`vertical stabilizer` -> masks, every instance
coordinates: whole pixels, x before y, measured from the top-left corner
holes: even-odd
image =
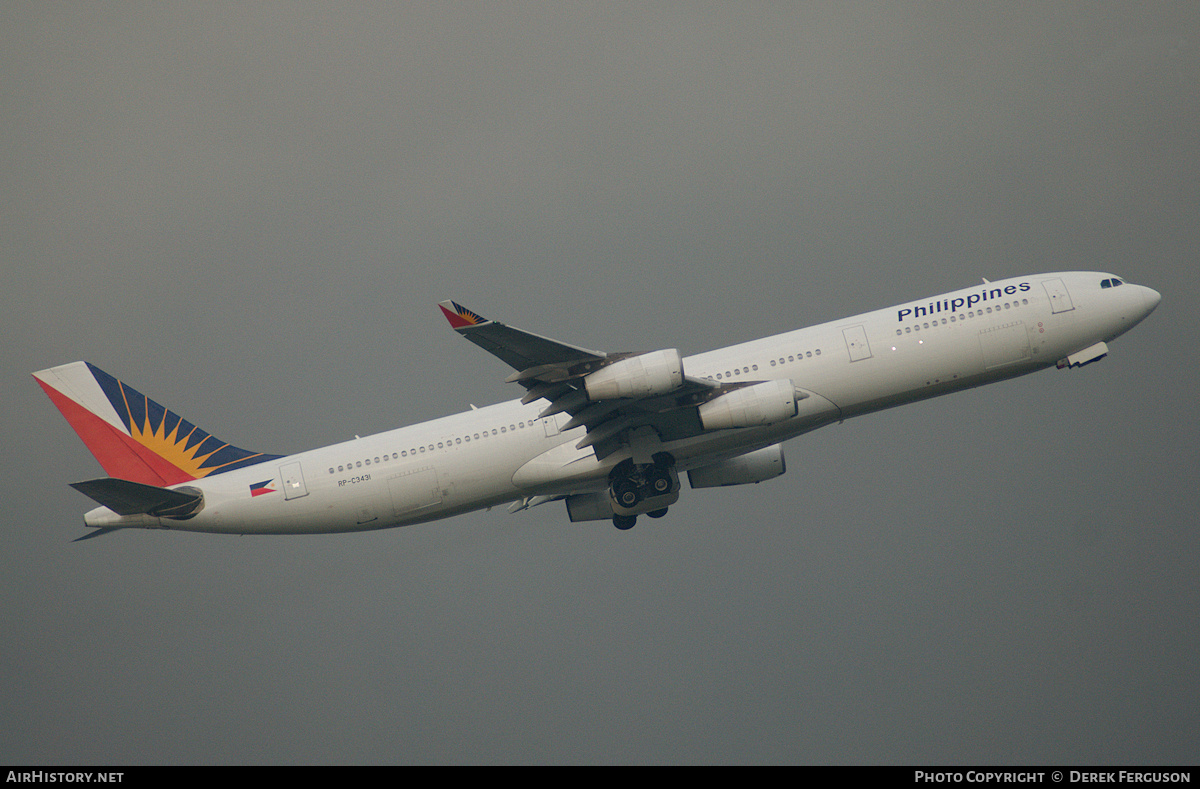
[[[75,362],[34,373],[36,379],[110,477],[155,486],[169,486],[282,457],[250,452],[221,441],[98,368],[86,362]]]

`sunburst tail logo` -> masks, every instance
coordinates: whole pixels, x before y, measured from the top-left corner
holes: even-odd
[[[222,441],[98,368],[84,361],[36,372],[35,377],[110,476],[135,482],[160,486],[177,484],[277,459],[283,456],[251,452]]]
[[[452,327],[456,329],[483,324],[489,322],[485,318],[455,302],[449,301],[440,302],[439,306]]]

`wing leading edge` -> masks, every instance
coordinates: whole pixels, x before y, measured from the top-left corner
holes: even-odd
[[[655,431],[662,442],[677,440],[705,433],[696,407],[723,394],[746,385],[742,383],[724,384],[684,375],[677,351],[604,353],[553,340],[485,318],[450,300],[439,305],[452,327],[464,337],[502,360],[516,371],[505,380],[519,384],[527,390],[521,402],[528,404],[543,398],[549,403],[538,418],[565,412],[572,418],[560,427],[564,431],[583,426],[588,434],[576,444],[577,448],[591,447],[600,460],[628,445],[630,432],[649,427]],[[607,368],[609,373],[594,375]]]

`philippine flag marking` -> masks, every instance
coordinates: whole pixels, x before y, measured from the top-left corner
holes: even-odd
[[[256,483],[254,483],[249,486],[251,496],[254,497],[270,493],[277,492],[274,479]]]

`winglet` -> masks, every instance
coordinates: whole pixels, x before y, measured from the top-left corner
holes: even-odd
[[[439,302],[439,306],[452,327],[457,330],[463,328],[483,324],[489,322],[484,317],[450,300]]]

